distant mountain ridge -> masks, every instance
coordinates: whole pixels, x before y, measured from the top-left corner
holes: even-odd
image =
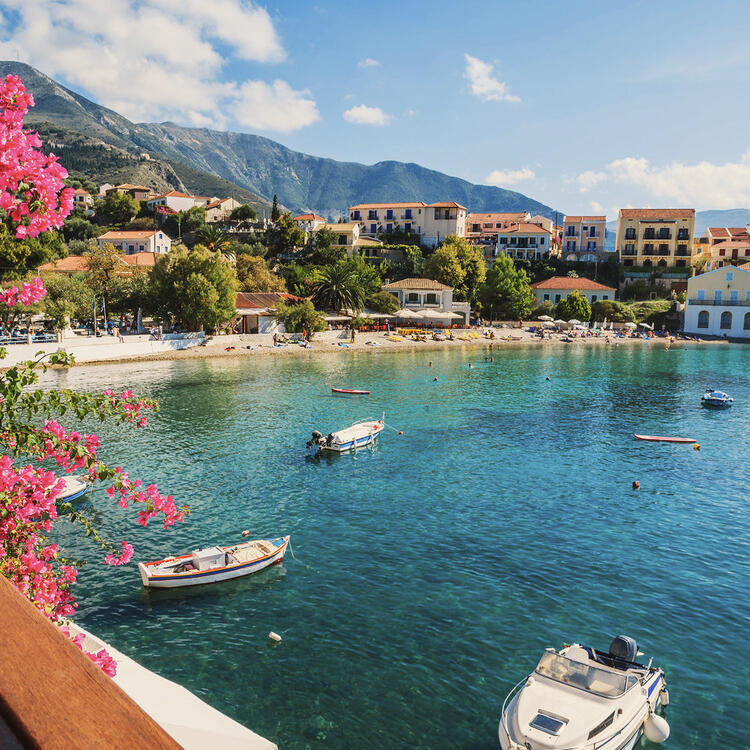
[[[517,192],[496,187],[476,184],[411,163],[388,161],[367,165],[312,156],[295,151],[265,137],[250,134],[181,127],[172,123],[138,124],[73,92],[26,64],[8,61],[0,63],[0,75],[11,73],[21,76],[37,102],[27,119],[28,124],[42,123],[51,124],[134,154],[146,153],[168,164],[187,186],[186,169],[220,178],[267,201],[276,193],[281,204],[295,211],[314,211],[325,216],[338,216],[351,205],[362,202],[421,200],[428,202],[453,199],[474,211],[527,211],[553,218],[555,213],[551,207]]]

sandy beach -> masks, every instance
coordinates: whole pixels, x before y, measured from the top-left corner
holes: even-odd
[[[644,339],[640,337],[621,338],[614,335],[585,336],[569,338],[567,334],[553,334],[551,338],[540,339],[537,335],[526,329],[494,329],[495,338],[491,339],[484,335],[484,329],[454,332],[454,339],[441,341],[429,339],[420,341],[405,337],[397,337],[381,332],[357,333],[353,342],[343,337],[332,339],[328,331],[325,338],[319,334],[306,348],[295,342],[277,346],[273,345],[271,336],[245,335],[219,336],[212,337],[205,345],[179,350],[141,356],[127,356],[92,362],[82,362],[79,366],[123,362],[165,360],[190,360],[238,357],[343,355],[354,352],[365,352],[373,354],[384,352],[473,348],[488,350],[497,350],[515,347],[536,346],[561,348],[568,347],[595,346],[616,347],[636,344],[643,345]],[[725,344],[725,341],[697,341],[677,339],[671,343],[669,339],[657,337],[651,340],[651,346],[666,348],[671,346],[676,348],[699,343]]]

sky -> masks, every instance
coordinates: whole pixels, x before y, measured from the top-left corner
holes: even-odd
[[[750,208],[750,47],[742,41],[750,19],[750,2],[677,0],[641,1],[525,0],[371,2],[314,0],[260,3],[243,0],[0,0],[0,58],[27,62],[68,87],[136,121],[163,121],[264,135],[303,153],[369,164],[385,160],[412,162],[475,182],[513,189],[569,214],[605,214],[612,220],[620,207]]]

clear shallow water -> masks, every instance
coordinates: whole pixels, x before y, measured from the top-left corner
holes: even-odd
[[[750,348],[719,346],[667,351],[644,347],[503,350],[488,364],[480,351],[355,354],[319,357],[152,363],[85,368],[47,375],[46,383],[95,390],[122,385],[160,400],[162,409],[145,431],[96,429],[106,440],[105,455],[192,506],[191,518],[175,531],[136,528],[127,513],[109,507],[102,491],[96,496],[97,511],[110,538],[133,540],[139,560],[237,540],[243,528],[258,536],[290,534],[297,559],[246,579],[190,590],[146,593],[133,564],[117,570],[100,565],[96,551],[63,528],[59,532],[68,550],[93,560],[78,577],[79,622],[149,668],[184,685],[227,714],[286,748],[494,748],[501,703],[512,686],[534,668],[543,648],[577,640],[605,649],[614,634],[629,633],[666,673],[671,695],[669,748],[740,748],[748,745],[750,545],[748,439],[750,432]],[[377,449],[316,462],[307,459],[303,446],[313,428],[325,432],[382,412],[404,435],[386,430]],[[725,413],[702,410],[698,403],[706,385],[730,391],[737,404]],[[633,442],[632,432],[696,437],[702,448]],[[360,399],[329,396],[330,386],[371,388],[374,395]],[[268,645],[269,629],[284,635],[278,648]]]

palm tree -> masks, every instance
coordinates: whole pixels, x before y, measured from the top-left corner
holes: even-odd
[[[358,312],[364,308],[365,291],[358,276],[354,270],[345,263],[336,263],[321,270],[313,296],[315,301],[321,308],[336,311],[348,309]]]
[[[223,254],[231,241],[231,237],[228,232],[220,229],[215,225],[211,224],[203,224],[195,232],[196,239],[207,248],[210,250]]]

